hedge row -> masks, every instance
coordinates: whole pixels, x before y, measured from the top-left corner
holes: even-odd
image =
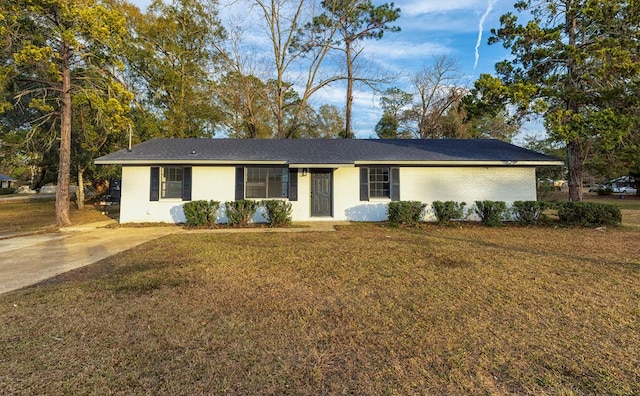
[[[260,202],[249,200],[237,200],[233,201],[225,202],[224,206],[226,211],[227,220],[227,224],[234,226],[247,226],[257,211],[260,206],[264,209],[264,214],[271,226],[284,226],[290,224],[292,220],[291,212],[292,207],[290,202],[279,200],[265,200]],[[185,203],[183,207],[186,220],[185,224],[190,227],[201,227],[206,226],[210,228],[216,223],[218,210],[221,202],[215,201],[197,200]]]
[[[556,209],[561,224],[588,227],[594,227],[621,224],[622,218],[620,209],[614,205],[588,202],[576,202],[552,203],[533,201],[515,201],[509,209],[504,201],[475,201],[474,206],[465,213],[466,202],[434,201],[431,206],[434,215],[439,223],[448,223],[454,220],[466,220],[472,213],[477,216],[482,224],[491,227],[501,226],[504,221],[513,220],[525,225],[538,224],[548,221],[543,211],[550,209]],[[292,207],[290,202],[281,200],[254,201],[250,200],[237,200],[224,203],[228,225],[247,226],[260,206],[264,211],[264,215],[271,226],[286,226],[292,222]],[[396,201],[388,203],[387,212],[389,222],[394,225],[414,225],[422,222],[427,205],[417,201]],[[220,202],[200,200],[185,203],[184,210],[187,226],[194,227],[206,226],[210,228],[216,223]]]
[[[452,220],[465,220],[472,214],[476,215],[482,224],[491,227],[502,226],[504,221],[513,220],[523,225],[541,224],[549,220],[544,213],[546,209],[557,209],[560,223],[567,225],[576,225],[586,227],[594,227],[620,224],[622,220],[620,209],[614,205],[588,202],[574,202],[554,203],[534,201],[515,201],[509,208],[504,201],[496,201],[484,200],[475,202],[474,206],[465,214],[466,203],[450,201],[434,201],[431,206],[434,215],[439,223],[448,223]],[[390,223],[394,225],[414,225],[422,221],[425,205],[417,201],[390,202],[388,209],[388,218]]]

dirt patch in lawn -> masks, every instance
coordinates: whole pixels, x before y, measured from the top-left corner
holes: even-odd
[[[0,297],[0,393],[23,394],[111,393],[116,394],[550,394],[640,394],[640,256],[639,233],[631,228],[587,229],[505,227],[496,230],[474,225],[451,227],[428,225],[415,229],[401,229],[369,224],[339,227],[334,233],[273,234],[196,234],[165,237],[39,285]]]

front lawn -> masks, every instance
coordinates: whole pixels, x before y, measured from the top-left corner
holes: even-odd
[[[0,232],[27,232],[31,231],[52,229],[55,222],[55,201],[35,201],[33,202],[24,202],[0,204]],[[70,217],[73,224],[81,224],[99,221],[108,220],[109,218],[101,213],[101,211],[88,203],[83,210],[78,210],[72,202],[70,209]]]
[[[333,233],[259,234],[182,234],[161,239],[30,288],[0,296],[0,394],[545,394],[639,394],[640,390],[640,234],[631,228],[597,230],[505,227],[496,230],[469,224],[460,228],[426,225],[420,229],[397,229],[376,225],[351,225]]]

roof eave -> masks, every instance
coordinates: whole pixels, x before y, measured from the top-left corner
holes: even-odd
[[[354,167],[354,163],[290,163],[289,166],[291,168],[329,168]]]
[[[284,160],[227,160],[187,159],[165,159],[161,160],[149,159],[138,159],[134,160],[118,159],[97,159],[93,162],[98,165],[135,165],[139,166],[150,165],[225,165],[233,166],[238,165],[288,165],[292,168],[331,168],[348,167],[368,165],[387,165],[392,164],[402,166],[528,166],[559,166],[564,165],[562,161],[555,160],[533,161],[485,161],[463,160],[431,160],[427,161],[421,160],[406,161],[390,160],[360,160],[353,163],[293,163],[289,164]]]
[[[409,166],[413,165],[420,166],[558,166],[563,165],[563,161],[551,160],[543,160],[539,161],[525,160],[524,161],[514,160],[509,161],[505,160],[496,161],[482,160],[433,160],[425,161],[421,160],[409,161],[395,161],[385,160],[367,161],[361,160],[359,161],[355,161],[355,165],[382,165],[395,164],[405,166]]]
[[[223,160],[193,159],[138,159],[134,160],[120,159],[97,159],[93,162],[98,165],[110,165],[114,164],[121,165],[190,165],[225,165],[248,164],[282,165],[286,165],[288,161],[280,160]]]

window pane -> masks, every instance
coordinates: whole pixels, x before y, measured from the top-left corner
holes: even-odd
[[[266,198],[267,176],[267,168],[247,168],[246,195],[247,198]]]
[[[278,198],[287,197],[288,193],[288,168],[247,168],[246,191],[246,198]]]
[[[373,167],[369,169],[369,189],[370,197],[379,198],[390,198],[390,187],[389,176],[390,172],[389,168],[377,168]]]
[[[161,184],[161,198],[182,198],[183,180],[183,167],[162,167]]]

